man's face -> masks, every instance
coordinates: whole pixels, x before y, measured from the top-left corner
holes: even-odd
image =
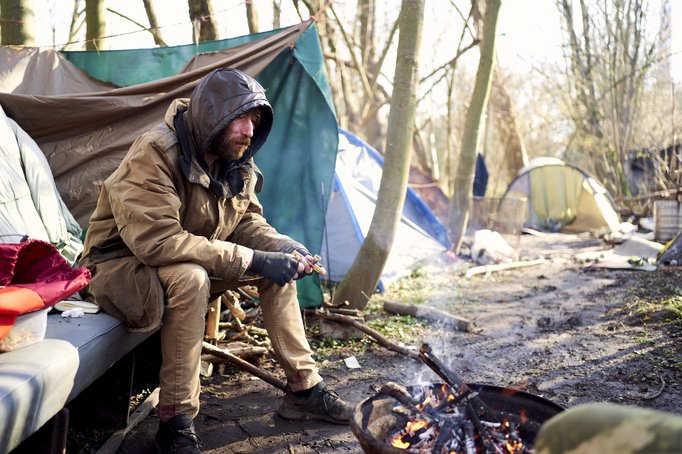
[[[259,109],[252,109],[232,121],[220,134],[216,143],[216,147],[212,152],[220,158],[225,160],[232,161],[240,159],[248,148],[250,144],[254,131],[260,123],[261,115]]]

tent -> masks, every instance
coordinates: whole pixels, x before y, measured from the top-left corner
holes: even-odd
[[[110,51],[62,53],[51,49],[0,47],[0,105],[7,116],[32,138],[46,157],[57,188],[64,203],[82,229],[86,229],[97,199],[101,183],[117,166],[135,138],[152,124],[161,120],[172,98],[189,96],[200,77],[218,67],[236,67],[255,77],[265,87],[275,113],[274,127],[266,144],[255,157],[265,176],[265,185],[260,197],[267,218],[280,231],[302,242],[314,253],[318,253],[322,243],[325,200],[321,191],[321,182],[326,188],[331,186],[338,143],[337,123],[315,23],[310,20],[293,26],[238,38],[175,47]],[[303,307],[322,304],[322,291],[318,278],[300,281],[299,300]]]
[[[382,174],[383,158],[377,151],[347,131],[339,129],[339,147],[337,155],[333,186],[329,197],[325,220],[325,231],[321,250],[322,262],[328,271],[327,280],[334,282],[341,281],[355,258],[368,231],[373,216]],[[379,290],[384,290],[385,286],[415,269],[420,264],[432,260],[451,246],[447,229],[415,192],[408,187],[401,221],[380,280]]]
[[[619,230],[620,220],[615,204],[604,186],[586,172],[557,158],[543,157],[534,159],[522,169],[508,187],[502,199],[526,197],[528,201],[528,208],[525,225],[542,230],[572,233],[589,231],[612,232]]]

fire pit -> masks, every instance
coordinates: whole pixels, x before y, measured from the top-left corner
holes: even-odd
[[[394,383],[388,383],[382,386],[375,395],[364,400],[356,408],[350,425],[353,433],[366,453],[403,454],[407,452],[424,453],[513,453],[517,454],[532,452],[532,447],[539,428],[547,420],[563,410],[561,406],[541,397],[514,389],[476,383],[464,384],[431,353],[428,345],[423,344],[419,357],[440,376],[446,379],[446,383],[434,383],[425,385],[404,387]]]

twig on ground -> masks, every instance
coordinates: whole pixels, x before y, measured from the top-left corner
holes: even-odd
[[[663,377],[661,377],[661,385],[659,389],[655,394],[651,395],[646,395],[641,398],[644,400],[652,400],[658,398],[663,392],[665,388],[666,384],[666,383]]]
[[[390,341],[378,332],[353,318],[348,316],[338,314],[334,314],[327,311],[319,310],[312,310],[306,309],[306,313],[308,313],[323,318],[350,325],[373,338],[375,340],[382,346],[390,350],[412,358],[418,359],[418,353],[415,351],[398,345]]]
[[[250,373],[277,388],[283,391],[286,391],[286,383],[280,380],[266,371],[259,368],[236,356],[224,349],[215,346],[207,342],[203,342],[202,346],[202,350],[206,353],[212,354],[225,360],[245,371]]]

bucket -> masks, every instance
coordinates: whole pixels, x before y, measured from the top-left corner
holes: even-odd
[[[673,238],[682,227],[682,210],[679,202],[672,200],[658,200],[654,202],[653,210],[654,226],[654,239],[657,241],[668,241]]]

